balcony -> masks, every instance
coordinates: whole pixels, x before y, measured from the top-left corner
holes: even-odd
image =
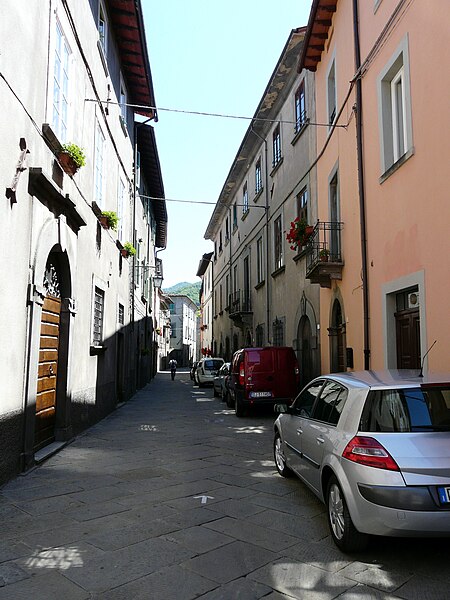
[[[344,263],[342,258],[341,245],[341,234],[343,222],[317,222],[306,248],[306,278],[313,283],[318,283],[322,287],[331,288],[332,280],[341,280]]]
[[[252,318],[253,312],[251,302],[251,296],[249,290],[238,290],[230,295],[229,300],[229,316],[233,321],[236,326],[241,327],[252,324]]]

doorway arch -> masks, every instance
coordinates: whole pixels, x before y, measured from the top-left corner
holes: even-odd
[[[346,364],[345,349],[346,345],[345,338],[345,322],[343,316],[342,306],[339,300],[336,298],[333,303],[331,314],[331,324],[328,330],[329,331],[330,349],[330,368],[331,372],[342,372],[346,371]]]

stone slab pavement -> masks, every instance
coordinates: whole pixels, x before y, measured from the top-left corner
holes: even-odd
[[[168,373],[161,373],[133,398],[37,468],[0,488],[0,600],[190,600],[279,599],[339,600],[439,600],[450,597],[450,540],[409,540],[376,538],[366,552],[348,556],[338,551],[329,537],[323,505],[296,479],[285,480],[276,473],[272,457],[272,413],[255,413],[239,419],[207,388],[194,387],[187,373],[179,372],[173,383]]]

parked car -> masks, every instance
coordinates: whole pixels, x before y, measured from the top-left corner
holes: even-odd
[[[220,368],[224,364],[224,360],[221,358],[204,358],[199,361],[195,374],[196,381],[200,387],[207,384],[213,384],[213,380]]]
[[[195,382],[195,374],[199,361],[194,361],[192,366],[190,370],[190,379]]]
[[[214,378],[213,381],[214,396],[217,396],[224,399],[225,389],[225,383],[230,371],[230,362],[227,362],[222,365],[217,374]]]
[[[450,536],[450,374],[417,376],[417,371],[365,371],[329,375],[316,378],[301,391],[292,405],[276,405],[275,410],[280,413],[274,425],[274,457],[277,470],[283,477],[295,473],[326,504],[329,527],[334,542],[345,552],[363,549],[371,535],[394,536]]]
[[[243,416],[246,409],[260,405],[273,405],[278,402],[291,403],[298,392],[299,386],[299,366],[293,347],[281,347],[275,346],[262,348],[247,348],[239,350],[233,354],[229,384],[229,393],[227,399],[227,405],[234,406],[236,416]]]

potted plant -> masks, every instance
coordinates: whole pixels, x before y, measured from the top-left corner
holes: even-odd
[[[324,248],[319,251],[319,257],[320,261],[325,262],[327,262],[329,257],[330,252],[328,249]]]
[[[129,242],[126,242],[121,250],[121,254],[126,258],[131,255],[132,256],[136,255],[136,250],[133,245]]]
[[[112,211],[103,211],[101,215],[99,216],[99,220],[102,226],[106,229],[111,229],[115,231],[117,230],[118,222],[119,219],[116,212]]]
[[[289,232],[286,234],[286,238],[289,243],[292,250],[297,250],[301,248],[307,244],[309,238],[312,234],[314,230],[314,227],[308,224],[305,218],[300,219],[298,216],[291,224]]]
[[[84,152],[80,147],[73,143],[66,143],[61,146],[61,150],[58,156],[59,162],[66,173],[72,176],[86,163],[86,158]]]

